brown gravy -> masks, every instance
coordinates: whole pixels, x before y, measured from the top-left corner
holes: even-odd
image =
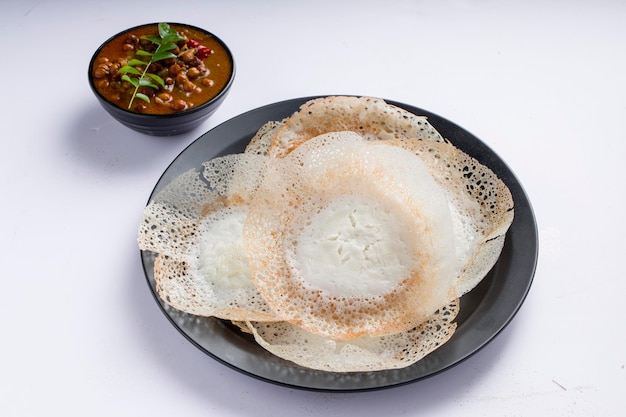
[[[180,47],[172,51],[177,57],[156,62],[151,65],[148,72],[156,74],[165,80],[166,88],[140,87],[139,91],[147,95],[151,103],[135,98],[129,111],[151,114],[169,114],[194,108],[212,99],[229,83],[233,69],[232,58],[222,44],[212,36],[205,33],[186,26],[172,24],[171,28],[176,30],[186,40],[176,43]],[[146,61],[150,58],[135,55],[137,49],[149,50],[155,46],[150,41],[140,40],[143,35],[158,35],[157,24],[137,28],[120,35],[104,45],[94,61],[91,74],[96,88],[106,99],[122,108],[128,108],[135,87],[126,81],[122,80],[118,70],[134,58]],[[137,67],[141,72],[145,68]]]

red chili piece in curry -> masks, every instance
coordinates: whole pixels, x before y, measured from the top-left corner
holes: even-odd
[[[171,51],[178,57],[152,63],[148,71],[158,75],[165,81],[166,87],[158,90],[148,87],[140,87],[139,91],[150,98],[150,103],[137,99],[133,101],[131,110],[142,113],[157,114],[167,114],[190,109],[199,106],[216,96],[228,82],[232,71],[232,61],[226,50],[214,37],[184,26],[170,25],[185,39],[177,44],[178,48]],[[141,49],[151,52],[157,47],[151,41],[140,39],[145,35],[158,35],[157,25],[139,28],[121,35],[106,44],[95,59],[92,73],[97,90],[108,100],[122,108],[128,107],[134,88],[130,83],[123,81],[118,71],[133,58],[143,59],[135,56],[136,50]]]

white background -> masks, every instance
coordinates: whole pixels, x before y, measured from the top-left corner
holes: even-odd
[[[626,155],[626,4],[622,1],[339,1],[292,2],[266,1],[4,1],[0,7],[0,88],[2,204],[0,210],[1,301],[0,306],[0,415],[180,416],[623,416],[626,388],[625,238],[623,168]],[[136,243],[136,230],[144,205],[160,174],[182,149],[212,127],[252,108],[291,98],[324,94],[350,94],[378,96],[422,107],[456,122],[483,140],[507,162],[526,189],[536,213],[540,238],[540,258],[532,290],[518,315],[499,337],[472,358],[440,375],[403,387],[370,393],[328,394],[288,389],[247,377],[209,358],[184,339],[163,316],[146,286]],[[175,138],[148,137],[121,126],[100,108],[87,83],[87,65],[95,49],[108,37],[132,25],[166,20],[190,23],[211,30],[231,45],[239,70],[230,95],[215,115],[197,130]]]

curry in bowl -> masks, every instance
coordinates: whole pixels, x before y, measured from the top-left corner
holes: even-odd
[[[192,26],[175,24],[160,23],[136,27],[114,37],[104,44],[92,61],[91,74],[94,87],[103,98],[120,108],[136,113],[161,115],[172,114],[196,108],[212,100],[226,88],[231,81],[234,69],[232,57],[226,46],[212,34]]]

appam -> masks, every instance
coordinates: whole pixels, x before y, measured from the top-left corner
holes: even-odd
[[[427,320],[416,327],[403,332],[381,337],[362,336],[348,340],[339,340],[323,337],[306,331],[300,327],[286,322],[248,322],[248,326],[258,344],[276,356],[310,369],[333,372],[366,372],[405,368],[415,363],[448,341],[453,334],[457,326],[454,321],[459,309],[459,300],[455,299],[432,314]]]
[[[244,152],[259,155],[267,156],[278,131],[284,126],[286,119],[279,121],[269,121],[262,125],[250,140],[246,146]]]
[[[427,166],[432,176],[447,194],[455,230],[458,278],[456,288],[457,295],[461,296],[476,286],[496,262],[504,244],[504,237],[514,217],[514,204],[510,191],[494,172],[453,145],[438,132],[428,121],[426,117],[416,115],[378,98],[349,96],[331,96],[308,100],[291,116],[280,121],[266,123],[257,133],[246,151],[278,157],[284,157],[306,141],[320,134],[344,130],[358,131],[366,141],[387,141],[415,153]]]
[[[401,148],[363,140],[359,134],[352,132],[336,132],[318,136],[303,143],[284,158],[268,158],[265,175],[250,206],[243,233],[244,247],[249,260],[252,279],[261,294],[278,316],[316,334],[337,339],[347,339],[362,336],[382,336],[407,330],[421,323],[453,297],[452,289],[456,279],[454,237],[446,197],[417,156]]]
[[[273,157],[283,157],[309,139],[325,133],[343,131],[351,131],[359,134],[367,140],[414,139],[433,141],[443,141],[441,135],[428,121],[426,117],[415,115],[402,108],[389,104],[380,98],[348,96],[330,96],[310,100],[305,103],[279,126],[275,126],[276,132],[267,154]]]
[[[155,196],[145,209],[138,233],[138,241],[140,249],[157,253],[154,266],[154,275],[158,295],[170,305],[188,313],[203,316],[213,316],[230,320],[278,320],[251,282],[248,263],[243,250],[242,231],[248,208],[247,203],[263,171],[263,161],[254,155],[230,155],[203,163],[203,172],[192,169],[182,174]]]

